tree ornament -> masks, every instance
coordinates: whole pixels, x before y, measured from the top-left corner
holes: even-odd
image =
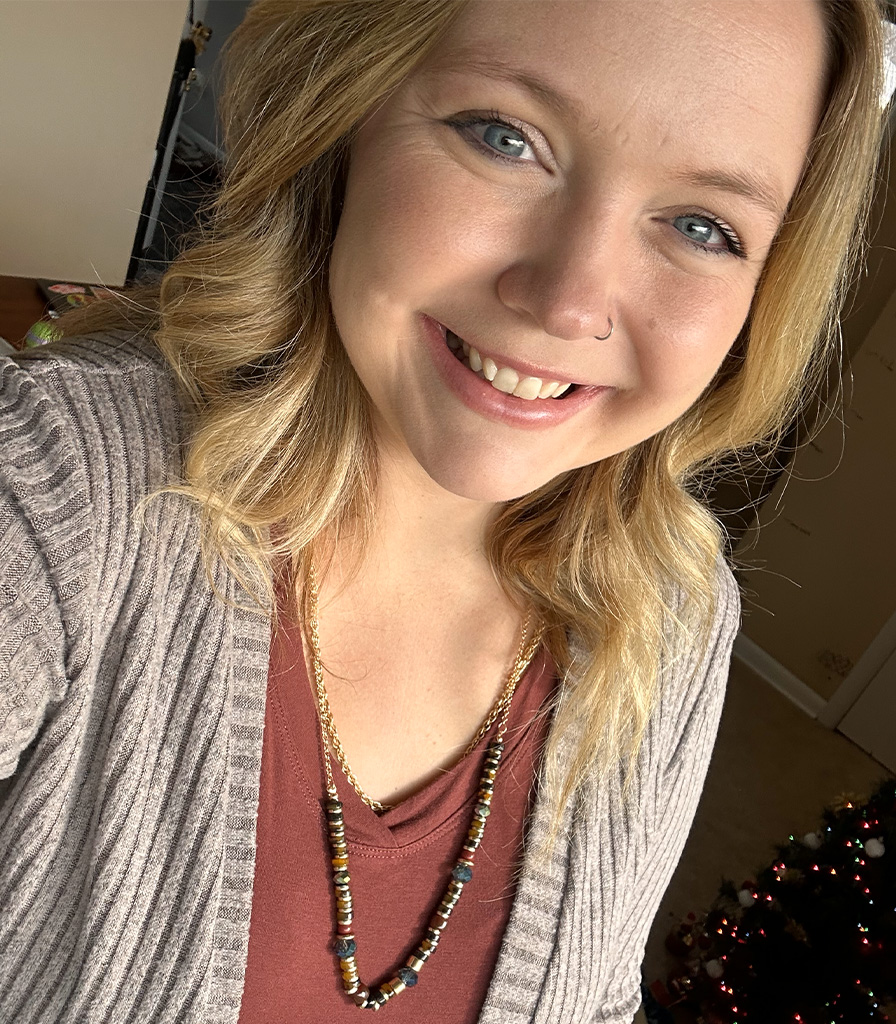
[[[867,856],[874,859],[884,856],[885,852],[885,846],[883,840],[879,838],[873,838],[864,843],[864,851]]]
[[[718,979],[722,977],[724,973],[724,965],[717,959],[712,959],[705,962],[704,967],[708,976],[714,979]]]
[[[690,993],[694,987],[694,981],[690,971],[687,967],[670,975],[668,979],[668,989],[676,996],[683,997]]]
[[[695,940],[693,932],[697,916],[691,911],[687,918],[669,932],[665,941],[666,948],[674,955],[682,959],[687,957],[694,948]]]
[[[755,893],[752,889],[746,888],[742,888],[737,893],[737,898],[740,906],[746,909],[754,904],[756,899]]]
[[[803,836],[802,841],[803,845],[813,850],[817,850],[821,847],[823,839],[822,835],[818,832],[810,832]]]

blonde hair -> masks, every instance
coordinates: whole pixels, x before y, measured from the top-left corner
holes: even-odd
[[[123,323],[149,327],[200,413],[187,455],[183,488],[201,504],[207,557],[225,556],[240,572],[254,565],[270,588],[272,559],[286,554],[302,579],[312,544],[329,528],[369,523],[377,483],[366,396],[332,323],[327,286],[327,268],[354,130],[420,63],[467,4],[450,0],[261,0],[230,40],[222,112],[228,165],[207,226],[167,271],[143,314],[139,301],[116,311],[85,309],[67,332]],[[488,555],[508,593],[540,614],[558,670],[567,676],[575,652],[575,691],[559,703],[547,755],[549,791],[556,794],[557,817],[585,774],[603,775],[624,763],[628,783],[658,691],[658,665],[705,643],[714,608],[720,525],[697,498],[700,476],[738,452],[774,443],[829,363],[844,288],[859,254],[883,123],[879,106],[882,60],[880,13],[874,0],[824,0],[829,56],[829,94],[804,174],[764,270],[746,327],[712,383],[692,408],[659,434],[622,453],[568,474],[502,507],[489,537]],[[578,737],[573,758],[562,764],[557,756],[560,737],[571,729]]]

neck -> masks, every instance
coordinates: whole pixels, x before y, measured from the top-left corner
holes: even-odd
[[[356,575],[379,587],[388,588],[385,592],[410,594],[444,587],[446,593],[470,591],[481,593],[490,590],[503,594],[486,555],[486,539],[489,525],[501,506],[492,503],[476,501],[454,495],[435,484],[416,464],[382,457],[378,469],[375,517],[362,551],[352,535],[340,536],[332,553],[331,580],[346,580]]]

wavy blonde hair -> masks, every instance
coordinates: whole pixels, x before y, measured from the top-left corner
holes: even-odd
[[[199,411],[181,486],[201,504],[207,558],[222,556],[245,575],[246,565],[260,569],[269,608],[273,561],[286,555],[302,580],[312,546],[329,531],[370,522],[376,485],[376,463],[366,396],[345,354],[331,315],[326,275],[353,134],[360,122],[420,64],[467,4],[462,0],[261,0],[229,41],[222,109],[227,165],[206,226],[165,273],[160,286],[125,306],[90,307],[74,317],[66,333],[125,324],[149,328]],[[670,426],[632,449],[567,474],[502,507],[489,536],[488,555],[508,594],[540,614],[558,670],[567,676],[576,643],[575,699],[560,701],[547,755],[550,788],[559,812],[586,773],[602,775],[624,762],[627,782],[658,693],[658,664],[705,642],[714,609],[720,526],[698,497],[700,476],[737,453],[774,443],[830,364],[843,292],[859,254],[881,136],[882,35],[875,0],[821,0],[828,31],[829,93],[805,171],[759,282],[747,324],[716,377],[693,407]],[[557,756],[559,737],[571,728],[578,737],[574,756],[563,765]]]

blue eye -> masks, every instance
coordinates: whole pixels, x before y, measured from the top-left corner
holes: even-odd
[[[498,161],[508,163],[531,163],[533,159],[524,156],[527,149],[534,154],[533,147],[522,129],[508,122],[497,112],[493,111],[485,115],[473,115],[451,119],[445,122],[472,142],[476,149]]]
[[[487,125],[481,139],[488,145],[504,155],[515,157],[519,157],[528,145],[524,138],[513,138],[513,135],[522,136],[516,129],[510,129],[499,123],[493,123]]]
[[[729,253],[742,258],[746,255],[738,237],[730,227],[718,221],[700,214],[689,214],[676,217],[672,222],[674,227],[690,242],[701,251],[717,254]]]

